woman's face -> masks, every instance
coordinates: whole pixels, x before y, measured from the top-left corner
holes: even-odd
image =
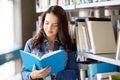
[[[55,38],[58,32],[58,17],[51,13],[47,13],[45,17],[45,19],[43,27],[45,33],[48,38]]]

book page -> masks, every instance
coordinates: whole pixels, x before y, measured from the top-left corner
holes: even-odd
[[[41,60],[48,57],[53,55],[56,54],[62,50],[58,50],[56,51],[50,52],[48,53],[43,55],[40,59]]]
[[[32,53],[26,52],[24,51],[26,54],[36,58],[36,59],[40,60],[40,58],[36,55]]]

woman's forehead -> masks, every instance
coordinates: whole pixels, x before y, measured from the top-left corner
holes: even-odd
[[[45,17],[45,21],[49,22],[53,22],[57,23],[58,21],[58,17],[52,13],[47,13]]]

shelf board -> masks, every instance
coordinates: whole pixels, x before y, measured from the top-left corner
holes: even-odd
[[[112,0],[114,1],[107,1],[101,2],[89,3],[84,4],[76,5],[76,8],[86,8],[99,7],[103,7],[112,6],[116,6],[120,5],[120,1]]]
[[[100,61],[110,63],[115,65],[120,66],[120,60],[116,60],[115,57],[115,53],[110,53],[106,54],[108,53],[104,54],[99,54],[95,55],[97,54],[84,53],[78,53],[80,52],[77,53],[79,58],[79,56],[85,56],[83,57],[89,58]]]

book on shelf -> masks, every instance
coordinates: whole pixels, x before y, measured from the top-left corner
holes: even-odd
[[[90,18],[86,18],[87,27],[89,32],[90,41],[91,41],[92,52],[93,54],[106,53],[115,53],[116,51],[116,46],[117,48],[115,40],[114,32],[111,20],[108,18],[102,18],[88,17]]]
[[[93,63],[88,65],[88,73],[90,80],[97,80],[96,77],[97,79],[96,75],[99,73],[103,73],[112,72],[118,72],[118,67],[115,65],[103,62],[99,62],[97,63]]]
[[[120,80],[120,74],[113,74],[115,75],[111,75],[109,76],[109,80]]]
[[[75,42],[75,22],[73,21],[69,21],[68,23],[69,29],[69,33],[71,37],[73,45]]]
[[[89,52],[90,48],[90,41],[87,29],[86,28],[86,23],[84,18],[79,18],[77,19],[76,20],[76,37],[77,47],[77,51],[80,52]]]
[[[36,11],[39,7],[39,0],[36,0]]]
[[[84,23],[85,22],[84,19],[76,19],[75,23],[76,27],[76,41],[77,47],[77,51],[80,52],[82,51],[82,49],[80,45],[81,41],[80,38],[81,40],[80,35],[80,28],[79,30],[80,25],[78,25],[78,22],[81,22],[81,26],[83,22]]]
[[[115,37],[116,43],[118,38],[118,33],[120,30],[120,16],[118,15],[113,15],[115,16],[111,16],[111,19],[113,26]]]
[[[65,60],[64,55],[64,50],[59,50],[47,53],[48,54],[45,54],[40,58],[32,53],[29,53],[22,50],[20,50],[20,53],[23,64],[24,67],[30,71],[32,71],[33,65],[36,65],[37,70],[39,70],[43,68],[48,66],[49,68],[50,66],[51,70],[49,74],[47,76],[51,75],[58,72],[62,70],[64,70],[65,64],[64,58]]]
[[[119,30],[118,34],[117,47],[116,56],[116,60],[120,60],[120,32]]]
[[[79,46],[80,48],[79,44],[79,40],[78,31],[78,27],[76,27],[76,34],[75,32],[76,36],[76,46],[78,53],[80,50],[80,49]]]
[[[118,19],[117,22],[117,30],[119,33],[120,29],[120,19]]]
[[[76,21],[78,25],[78,34],[75,35],[78,35],[79,45],[78,43],[79,47],[80,52],[85,52],[86,48],[85,41],[85,37],[83,33],[82,27],[85,26],[85,20],[83,19],[77,19],[77,21]]]

